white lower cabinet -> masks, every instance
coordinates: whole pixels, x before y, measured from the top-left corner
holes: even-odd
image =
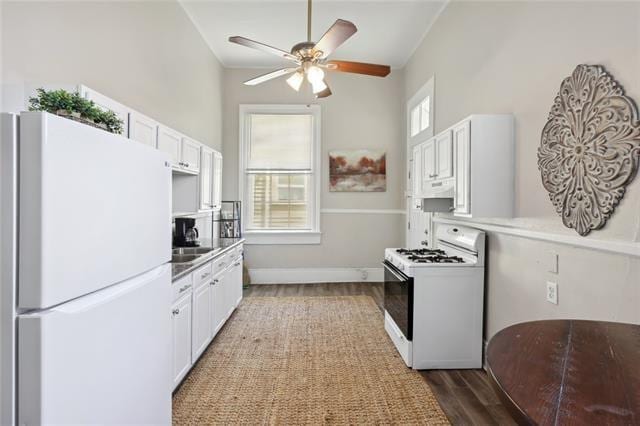
[[[174,386],[177,386],[190,369],[192,364],[191,354],[192,326],[192,315],[191,308],[192,306],[191,293],[186,294],[172,306],[172,320],[173,366],[173,370],[172,374]]]
[[[230,268],[230,289],[232,306],[232,310],[239,305],[241,301],[243,296],[242,279],[242,257],[235,260]]]
[[[172,330],[173,336],[173,372],[174,388],[178,385],[205,350],[211,341],[217,334],[242,299],[242,244],[226,253],[217,257],[200,267],[190,274],[173,282],[174,304],[172,308],[173,322]]]
[[[195,362],[207,346],[212,335],[211,314],[211,308],[210,287],[209,282],[205,282],[193,291],[193,313],[192,352],[192,361]]]
[[[212,310],[211,313],[211,321],[214,337],[222,327],[226,319],[228,314],[225,301],[226,300],[225,293],[226,288],[225,285],[225,271],[221,272],[212,280],[211,291]]]

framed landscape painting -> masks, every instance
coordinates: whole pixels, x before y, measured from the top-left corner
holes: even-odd
[[[386,153],[383,151],[365,150],[343,150],[329,152],[330,182],[330,192],[382,192],[386,191]]]

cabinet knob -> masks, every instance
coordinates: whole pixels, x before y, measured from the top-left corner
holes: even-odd
[[[172,312],[172,313],[174,316],[179,314],[180,313],[180,309],[174,309]]]

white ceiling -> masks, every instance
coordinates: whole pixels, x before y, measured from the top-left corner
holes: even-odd
[[[404,66],[411,55],[446,4],[447,0],[314,0],[313,5],[312,39],[316,42],[337,18],[353,21],[359,31],[332,55],[330,59],[338,59],[391,65],[394,69]],[[283,64],[283,60],[275,56],[228,42],[228,37],[239,35],[288,51],[295,43],[306,40],[306,0],[180,0],[181,4],[216,56],[226,67],[245,67],[266,68]]]

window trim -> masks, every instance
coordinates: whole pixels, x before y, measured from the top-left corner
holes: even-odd
[[[239,144],[238,153],[239,165],[238,180],[239,184],[238,189],[239,198],[242,202],[242,212],[243,218],[247,218],[247,204],[245,200],[245,195],[247,182],[245,166],[248,161],[248,146],[246,138],[250,132],[248,128],[249,124],[247,117],[251,114],[311,114],[313,118],[313,132],[311,153],[312,157],[311,161],[312,173],[311,184],[313,188],[309,200],[311,216],[310,221],[311,229],[299,230],[253,230],[247,231],[245,228],[247,220],[242,221],[242,231],[247,244],[317,244],[321,243],[320,218],[321,180],[321,105],[295,104],[239,104]]]

